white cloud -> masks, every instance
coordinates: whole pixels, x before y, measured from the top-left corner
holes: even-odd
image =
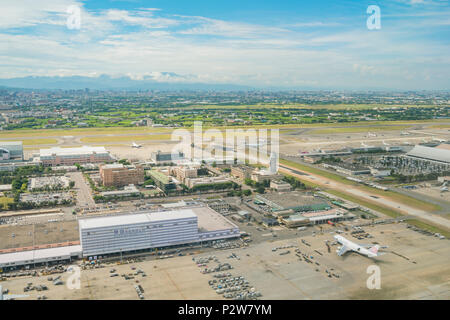
[[[40,24],[53,23],[54,16],[65,14],[69,5],[77,5],[82,7],[82,3],[80,1],[70,0],[44,0],[40,1],[30,0],[13,0],[15,1],[1,0],[1,10],[0,29],[25,27],[38,25]]]
[[[410,35],[410,31],[400,25],[388,32],[370,32],[362,28],[353,30],[333,28],[324,32],[327,26],[339,27],[341,23],[327,22],[311,22],[287,24],[277,27],[213,19],[201,17],[166,15],[153,8],[130,10],[106,10],[91,12],[82,7],[82,22],[80,31],[68,31],[65,27],[66,7],[73,4],[83,5],[79,1],[61,0],[43,0],[39,2],[20,0],[20,5],[10,3],[6,7],[9,18],[0,21],[0,42],[7,45],[0,46],[0,78],[30,75],[97,75],[102,74],[127,75],[134,79],[152,79],[157,81],[186,82],[229,83],[252,85],[287,86],[375,86],[420,87],[425,79],[430,88],[437,85],[444,87],[449,85],[448,79],[450,58],[442,54],[449,51],[445,43],[427,42]],[[24,34],[7,32],[11,28],[29,27],[33,25],[36,32]]]

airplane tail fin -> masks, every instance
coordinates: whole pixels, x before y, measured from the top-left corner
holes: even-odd
[[[379,245],[376,245],[372,247],[368,250],[374,254],[378,254],[378,251],[380,247]]]

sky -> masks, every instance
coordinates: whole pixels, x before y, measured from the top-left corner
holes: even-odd
[[[356,0],[313,1],[291,0],[40,0],[0,0],[0,79],[31,76],[97,76],[105,74],[115,77],[127,76],[133,79],[150,79],[163,82],[226,84],[244,85],[260,88],[277,87],[284,88],[333,89],[450,90],[450,1],[438,0]],[[366,22],[373,12],[366,12],[370,4],[380,8],[380,29],[369,29]]]

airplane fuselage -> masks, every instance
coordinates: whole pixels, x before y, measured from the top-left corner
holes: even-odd
[[[335,235],[334,237],[336,241],[342,245],[342,249],[343,248],[347,249],[345,250],[340,254],[338,252],[338,255],[342,255],[348,251],[352,251],[371,258],[373,257],[377,257],[378,256],[377,251],[374,252],[369,249],[368,249],[353,242],[339,235]]]

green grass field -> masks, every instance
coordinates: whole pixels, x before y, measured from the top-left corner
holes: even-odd
[[[435,233],[439,233],[447,238],[450,238],[450,231],[444,230],[442,228],[422,222],[422,221],[414,219],[411,219],[407,221],[408,223],[421,229],[422,229]]]
[[[12,198],[4,197],[0,197],[0,205],[3,209],[7,210],[9,204],[14,202],[14,199]]]
[[[22,140],[24,146],[39,145],[48,145],[55,144],[59,141],[57,139],[47,138],[44,138],[40,139],[26,139]]]
[[[110,136],[106,135],[106,136],[85,137],[80,139],[81,142],[88,143],[112,142],[117,142],[136,141],[159,140],[171,140],[171,135],[167,134],[165,135],[161,135],[153,134],[151,135],[141,135],[119,136]]]
[[[398,107],[417,108],[431,108],[437,106],[431,105],[396,105],[374,104],[316,104],[312,105],[308,104],[297,104],[295,103],[279,105],[280,104],[275,104],[263,103],[265,104],[241,105],[194,105],[183,108],[184,110],[197,109],[201,108],[202,109],[290,109],[294,108],[297,109],[319,109],[342,110],[364,110],[376,108],[382,109],[386,109]]]
[[[39,137],[50,137],[73,136],[78,136],[101,135],[111,134],[115,135],[136,133],[169,133],[173,130],[169,128],[136,127],[110,127],[108,128],[86,128],[64,129],[33,129],[31,130],[23,129],[7,131],[2,131],[0,134],[0,139],[5,138]]]
[[[373,126],[353,127],[337,128],[319,129],[315,129],[312,134],[323,134],[344,133],[351,133],[374,132],[380,132],[380,131],[384,132],[388,131],[405,130],[411,128],[411,126],[397,125],[399,126]]]

